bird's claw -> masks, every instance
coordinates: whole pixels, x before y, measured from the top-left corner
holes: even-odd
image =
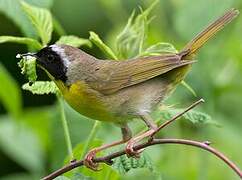
[[[131,157],[140,158],[140,155],[144,150],[145,149],[135,150],[133,148],[135,144],[136,143],[131,141],[129,142],[128,142],[126,146],[125,151],[128,157]]]
[[[90,150],[86,155],[84,159],[84,162],[83,162],[86,167],[92,170],[96,171],[100,170],[98,168],[98,163],[93,162],[94,157],[95,157],[97,152],[96,149],[92,149],[94,150]]]

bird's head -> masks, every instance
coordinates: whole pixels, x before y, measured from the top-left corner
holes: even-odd
[[[38,52],[36,53],[29,53],[17,55],[22,58],[22,57],[31,56],[36,58],[36,62],[39,67],[45,70],[50,77],[54,80],[60,80],[64,83],[68,84],[73,81],[76,81],[77,75],[79,77],[83,75],[82,70],[83,72],[87,68],[87,64],[90,64],[97,60],[96,58],[75,47],[67,45],[54,44],[49,46],[45,47]]]
[[[56,80],[60,80],[64,82],[67,80],[67,71],[71,63],[74,59],[73,54],[80,51],[80,50],[71,46],[54,44],[49,46],[45,47],[38,52],[36,53],[31,53],[21,54],[20,57],[29,56],[35,57],[36,59],[37,65],[43,69]]]
[[[50,45],[52,46],[48,46],[42,49],[33,56],[36,57],[37,61],[37,65],[38,65],[45,70],[52,76],[57,80],[62,80],[64,83],[67,79],[66,75],[67,71],[67,70],[70,64],[70,58],[67,56],[65,48],[67,46],[59,45]]]

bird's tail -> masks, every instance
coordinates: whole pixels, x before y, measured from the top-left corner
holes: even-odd
[[[225,26],[233,20],[239,13],[239,11],[235,9],[232,9],[228,11],[222,16],[212,23],[206,28],[196,36],[182,49],[181,53],[184,53],[184,57],[188,57],[194,54],[199,49],[212,37]]]

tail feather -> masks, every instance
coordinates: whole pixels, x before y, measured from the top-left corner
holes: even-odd
[[[181,52],[182,53],[184,53],[185,57],[187,57],[194,54],[199,49],[212,37],[225,26],[233,20],[239,13],[239,11],[235,9],[232,9],[228,11],[222,16],[212,23],[205,29],[200,33],[185,46]]]

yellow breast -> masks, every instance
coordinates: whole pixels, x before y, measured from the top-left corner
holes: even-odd
[[[107,121],[114,121],[114,117],[112,116],[112,112],[109,112],[107,106],[106,106],[104,101],[102,101],[103,99],[102,95],[100,94],[96,91],[90,88],[85,82],[79,81],[69,87],[65,86],[62,81],[55,81],[55,82],[59,88],[63,95],[65,100],[67,101],[69,105],[81,114],[88,117],[96,120]]]

